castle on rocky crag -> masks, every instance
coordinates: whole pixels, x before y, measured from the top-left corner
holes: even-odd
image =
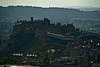
[[[33,18],[32,16],[30,21],[24,20],[17,21],[14,26],[13,33],[12,37],[13,36],[18,36],[16,35],[20,36],[24,35],[25,36],[30,37],[28,38],[33,37],[39,39],[44,39],[47,35],[51,36],[49,35],[61,37],[66,37],[67,35],[71,35],[76,31],[78,31],[78,29],[77,29],[72,25],[74,24],[69,24],[65,25],[67,24],[61,25],[61,23],[54,24],[54,23],[51,24],[49,19],[45,18],[43,19],[45,20],[33,20]]]
[[[8,42],[7,43],[8,47],[6,48],[7,52],[7,54],[9,53],[11,54],[17,52],[22,52],[22,53],[26,51],[27,53],[29,49],[29,52],[34,51],[36,51],[40,49],[38,48],[42,49],[45,48],[43,49],[47,49],[48,46],[63,45],[61,46],[68,44],[66,43],[71,42],[73,41],[74,43],[75,37],[74,38],[73,33],[76,31],[80,31],[74,27],[73,24],[67,24],[61,25],[61,23],[50,23],[50,20],[46,18],[43,19],[45,20],[33,20],[33,18],[32,16],[30,21],[24,20],[22,20],[18,21],[14,24],[12,33]]]

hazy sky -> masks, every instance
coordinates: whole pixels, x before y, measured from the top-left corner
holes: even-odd
[[[100,0],[0,0],[0,6],[4,6],[13,5],[18,5],[31,6],[35,6],[48,7],[63,7],[76,6],[83,6],[96,7],[100,7]]]

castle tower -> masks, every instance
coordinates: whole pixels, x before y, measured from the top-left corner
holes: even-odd
[[[33,17],[31,17],[31,22],[33,22]]]

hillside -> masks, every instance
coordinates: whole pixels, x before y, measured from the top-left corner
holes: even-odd
[[[5,16],[11,17],[26,16],[28,17],[33,16],[37,18],[47,17],[50,18],[67,18],[65,19],[73,18],[77,18],[92,19],[100,19],[100,11],[82,11],[75,9],[61,8],[44,8],[38,7],[24,6],[14,6],[16,7],[12,6],[8,6],[10,7],[0,7],[0,17]]]

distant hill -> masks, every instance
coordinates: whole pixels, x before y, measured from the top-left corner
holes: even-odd
[[[84,11],[100,11],[100,7],[93,7],[87,6],[89,7],[81,6],[70,6],[68,7],[63,7],[65,8],[78,9]]]
[[[79,8],[80,10],[87,11],[100,11],[100,8]]]
[[[12,17],[25,16],[30,17],[31,16],[40,18],[44,17],[53,18],[67,18],[65,19],[73,18],[77,18],[92,19],[100,19],[100,11],[81,11],[77,9],[73,9],[63,8],[44,8],[38,7],[24,6],[11,6],[7,7],[0,7],[0,17],[6,16],[7,17]]]

